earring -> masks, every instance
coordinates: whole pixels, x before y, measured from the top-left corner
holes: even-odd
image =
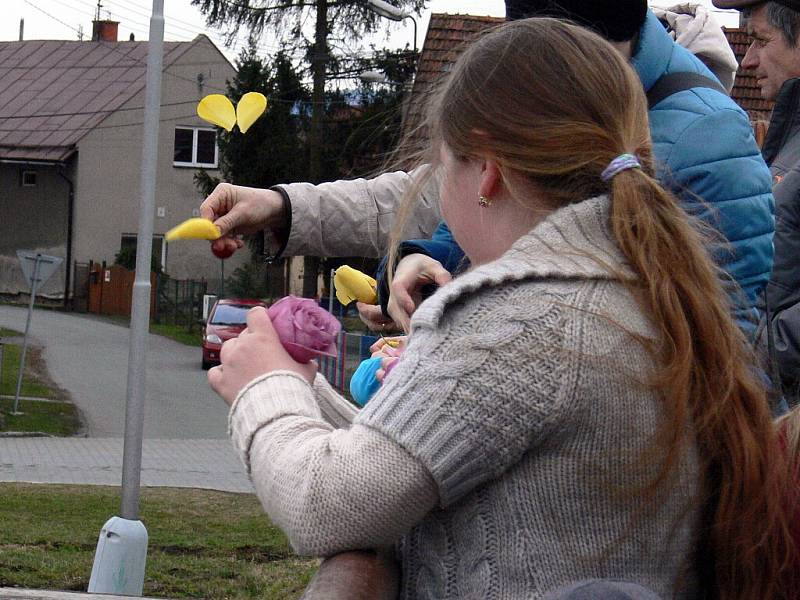
[[[491,200],[486,197],[482,195],[479,196],[478,204],[482,207],[487,207],[491,205]]]

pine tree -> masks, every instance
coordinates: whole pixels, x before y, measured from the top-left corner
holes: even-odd
[[[205,15],[209,26],[225,28],[229,38],[233,38],[244,28],[248,29],[253,40],[266,31],[274,32],[279,39],[290,40],[295,48],[303,48],[312,76],[311,117],[307,135],[308,160],[305,180],[317,183],[325,179],[326,173],[323,148],[326,135],[323,135],[326,102],[325,91],[330,68],[340,73],[349,71],[347,57],[331,49],[336,45],[362,39],[365,34],[376,31],[385,21],[370,9],[364,0],[192,0],[192,4],[198,6]],[[303,296],[316,296],[317,276],[320,266],[319,260],[313,257],[306,257],[304,273]],[[425,6],[425,0],[392,0],[393,5],[418,12]],[[314,40],[306,40],[303,29],[304,17],[314,14]]]

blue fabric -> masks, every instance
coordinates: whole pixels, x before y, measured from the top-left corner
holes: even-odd
[[[719,243],[712,250],[715,260],[730,277],[729,287],[737,324],[752,339],[759,316],[756,303],[769,278],[773,253],[772,239],[775,226],[770,173],[762,158],[746,114],[733,100],[719,92],[708,88],[696,88],[674,93],[649,110],[651,132],[660,181],[679,197],[686,211],[708,223],[728,240],[729,244]],[[647,92],[665,73],[694,72],[713,78],[713,74],[690,52],[673,41],[655,15],[649,10],[647,19],[640,32],[638,48],[631,62]],[[436,258],[443,255],[446,261],[439,260],[450,271],[454,263],[441,245],[448,239],[456,245],[443,222],[437,230],[438,240],[416,240],[404,242],[405,254],[412,248]]]
[[[362,361],[352,376],[350,382],[350,391],[353,398],[358,405],[363,407],[377,391],[382,384],[376,379],[376,373],[381,367],[382,357],[375,357]]]
[[[450,272],[456,272],[465,260],[465,255],[463,251],[457,244],[446,223],[442,221],[432,235],[431,239],[408,240],[401,242],[398,251],[400,257],[416,253],[424,254],[433,258],[443,265]],[[375,277],[379,282],[383,281],[388,259],[388,257],[384,257],[379,264]]]

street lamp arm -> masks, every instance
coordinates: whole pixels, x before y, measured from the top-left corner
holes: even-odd
[[[415,53],[417,52],[417,24],[416,20],[412,15],[408,14],[405,18],[409,19],[412,21],[414,28],[413,44],[413,48]]]
[[[385,18],[396,21],[400,21],[409,16],[408,12],[394,6],[383,0],[367,0],[367,5],[372,11]]]

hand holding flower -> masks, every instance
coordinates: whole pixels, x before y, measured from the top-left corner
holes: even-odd
[[[262,307],[255,307],[247,313],[247,328],[237,337],[225,342],[220,353],[221,365],[213,368],[208,373],[209,384],[230,406],[241,390],[252,380],[266,373],[278,370],[287,370],[296,372],[311,383],[317,371],[314,363],[300,364],[290,356],[283,346],[266,310]]]
[[[267,312],[281,341],[288,352],[297,362],[306,363],[318,355],[337,356],[336,343],[341,327],[339,321],[317,304],[314,300],[288,296],[271,305]]]

